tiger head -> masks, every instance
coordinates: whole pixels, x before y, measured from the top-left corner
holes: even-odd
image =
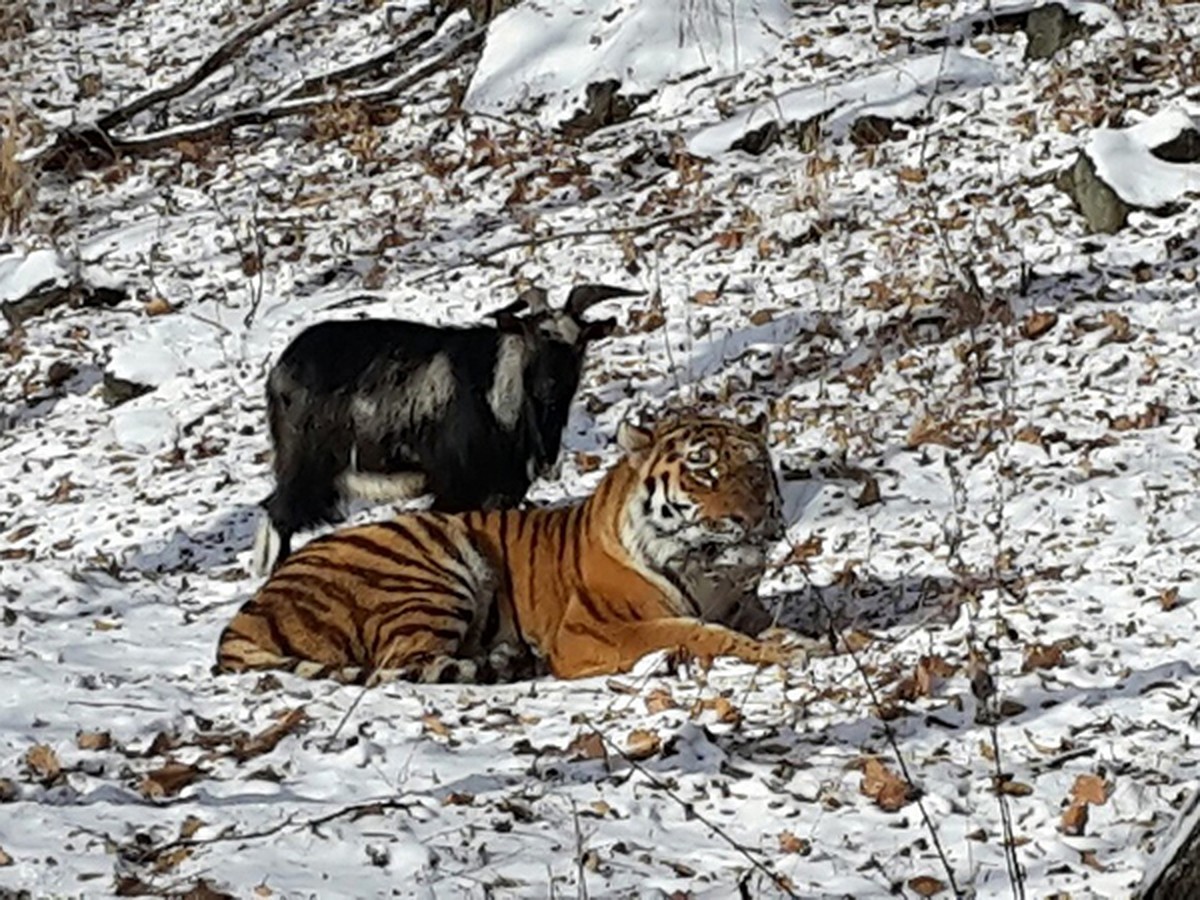
[[[747,428],[718,418],[684,415],[647,430],[624,422],[618,431],[618,442],[637,475],[625,506],[621,535],[624,544],[660,572],[678,571],[684,566],[727,557],[734,548],[760,548],[783,537],[785,526],[778,483],[766,444],[766,416]]]

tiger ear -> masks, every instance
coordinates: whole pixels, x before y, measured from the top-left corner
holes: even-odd
[[[651,445],[654,434],[652,430],[636,425],[627,419],[619,424],[617,431],[617,442],[619,447],[628,454],[633,454],[643,451]]]

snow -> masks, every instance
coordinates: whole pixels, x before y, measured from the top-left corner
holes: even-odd
[[[488,42],[463,103],[471,111],[500,112],[527,106],[534,99],[540,100],[536,120],[549,128],[565,120],[585,103],[587,85],[616,78],[623,96],[650,93],[667,82],[702,71],[710,80],[748,70],[776,51],[788,29],[792,11],[786,0],[739,0],[733,4],[715,0],[692,0],[686,3],[650,3],[637,0],[538,0],[509,8],[490,25]]]
[[[1150,151],[1169,142],[1188,130],[1200,134],[1200,115],[1194,115],[1180,108],[1166,108],[1126,128],[1099,128],[1092,133],[1086,152],[1096,166],[1096,174],[1126,203],[1140,208],[1157,209],[1182,199],[1187,193],[1200,192],[1200,163],[1175,163],[1160,159]]]
[[[824,114],[829,114],[825,126],[835,136],[843,136],[856,119],[870,114],[893,119],[911,118],[926,109],[936,94],[952,94],[961,89],[984,87],[994,82],[999,74],[993,66],[980,58],[951,49],[944,52],[910,59],[897,60],[877,72],[838,83],[823,84],[790,91],[735,114],[721,123],[701,129],[688,139],[688,150],[699,155],[715,156],[729,149],[737,139],[771,121],[784,125],[804,122]]]
[[[800,4],[781,21],[777,5],[715,4],[739,16],[737,65],[715,30],[704,47],[710,70],[691,78],[695,50],[635,54],[629,16],[647,34],[677,16],[670,4],[626,2],[617,18],[587,24],[543,3],[547,32],[499,46],[519,8],[500,17],[475,83],[469,56],[364,124],[342,121],[343,108],[85,174],[46,176],[1,265],[5,299],[74,269],[126,286],[129,299],[113,309],[54,308],[0,343],[0,779],[0,888],[47,897],[187,893],[200,879],[233,896],[630,896],[777,897],[765,870],[789,878],[797,896],[916,896],[911,879],[928,876],[984,898],[1014,896],[1005,860],[1005,812],[1027,896],[1129,897],[1160,858],[1197,791],[1200,497],[1194,376],[1200,365],[1196,198],[1178,193],[1166,215],[1136,217],[1115,239],[1092,236],[1052,180],[1094,135],[1098,110],[1123,109],[1147,148],[1191,114],[1200,8],[1121,4],[1121,22],[1048,61],[1024,62],[1024,36],[992,31],[942,50],[948,23],[988,13],[988,4]],[[371,691],[280,675],[276,682],[210,674],[218,633],[259,583],[247,573],[259,502],[272,490],[262,388],[269,363],[304,325],[326,318],[384,315],[465,323],[513,299],[521,278],[560,292],[583,280],[646,290],[596,309],[627,327],[593,349],[565,436],[561,477],[535,484],[533,503],[585,496],[617,454],[612,440],[620,420],[691,400],[748,418],[767,410],[790,523],[761,591],[782,620],[820,636],[830,619],[856,646],[783,673],[720,660],[710,672],[672,671],[658,654],[621,677],[494,686],[392,685]],[[49,129],[94,118],[146,89],[173,83],[262,7],[218,0],[163,0],[75,9],[44,4],[12,72],[20,111]],[[209,118],[395,44],[427,3],[322,2],[254,43],[238,65],[128,133]],[[545,130],[614,59],[633,64],[651,97],[631,122],[570,142]],[[448,111],[453,82],[476,91],[503,64],[533,75],[550,70],[536,51],[569,40],[577,55],[535,111],[505,105],[502,119]],[[788,120],[827,112],[826,136],[813,151],[786,135],[759,157],[724,150],[786,99]],[[947,859],[944,866],[915,800],[888,812],[863,790],[865,757],[910,773]],[[1108,789],[1077,836],[1062,833],[1063,808],[1081,775],[1102,778]],[[844,133],[855,115],[886,110],[907,120],[884,142],[858,147]],[[1004,707],[993,728],[980,720],[971,671],[985,660]],[[153,384],[151,393],[110,408],[101,387],[105,371]],[[458,14],[417,61],[385,74],[396,79],[471,32]],[[256,756],[241,749],[302,706],[306,717]],[[154,799],[154,776],[170,765],[193,767],[192,781]],[[662,743],[634,765],[619,755],[639,729]],[[40,775],[28,757],[40,744],[53,750],[62,772]],[[103,74],[93,93],[75,85],[76,72]],[[1011,775],[1013,793],[997,796],[996,771]],[[963,290],[968,265],[984,299]],[[388,513],[356,508],[354,522]]]
[[[140,384],[155,387],[162,385],[180,373],[184,366],[178,355],[156,335],[140,341],[132,341],[121,345],[114,351],[109,371],[118,378]]]
[[[32,293],[37,289],[60,283],[65,283],[69,273],[62,259],[56,251],[49,249],[38,249],[25,254],[13,254],[0,260],[0,301],[8,301],[20,299]]]

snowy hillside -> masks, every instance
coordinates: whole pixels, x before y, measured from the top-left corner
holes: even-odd
[[[1132,897],[1200,780],[1200,668],[1200,285],[1200,5],[1152,0],[1065,3],[526,0],[482,28],[453,3],[410,0],[136,0],[0,3],[0,302],[0,896],[475,897]],[[265,368],[301,326],[324,318],[387,315],[444,323],[475,321],[532,282],[558,290],[583,280],[643,289],[647,296],[602,304],[624,327],[594,349],[567,430],[561,480],[534,485],[536,503],[586,495],[613,458],[621,418],[688,401],[747,417],[766,408],[792,525],[762,592],[783,621],[835,642],[837,652],[785,673],[721,661],[709,672],[672,672],[656,657],[621,678],[479,687],[394,685],[371,691],[291,678],[211,676],[217,633],[259,583],[248,572],[258,502],[271,490],[263,397]]]

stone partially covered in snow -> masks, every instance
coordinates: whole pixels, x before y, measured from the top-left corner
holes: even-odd
[[[143,340],[127,343],[114,350],[108,370],[115,378],[156,388],[178,375],[184,369],[180,358],[155,334]]]
[[[0,259],[0,301],[11,301],[20,299],[46,287],[65,285],[69,279],[69,273],[64,262],[55,250],[48,249],[33,250],[27,255],[14,255]]]
[[[710,79],[744,70],[774,53],[781,43],[793,11],[785,0],[751,0],[735,4],[715,3],[698,6],[654,0],[576,0],[552,3],[541,0],[510,9],[491,22],[484,52],[465,98],[464,107],[471,111],[500,112],[541,99],[538,120],[547,127],[555,127],[587,105],[587,86],[616,79],[624,96],[652,93],[665,82],[703,69]]]
[[[137,408],[126,408],[113,412],[112,427],[114,438],[117,444],[127,451],[155,453],[170,445],[176,437],[177,424],[175,419],[169,411],[159,406],[146,406]]]
[[[954,50],[898,61],[874,73],[831,84],[827,82],[797,89],[738,112],[723,122],[700,129],[688,139],[689,152],[704,156],[715,156],[728,150],[745,148],[745,137],[756,131],[772,125],[808,122],[820,116],[827,116],[825,127],[837,137],[848,131],[859,118],[870,115],[888,119],[912,117],[926,108],[934,95],[964,88],[986,86],[997,79],[997,70],[985,60]]]
[[[1200,190],[1200,120],[1181,109],[1167,109],[1127,128],[1098,128],[1073,166],[1059,179],[1059,186],[1073,198],[1093,231],[1112,233],[1124,226],[1130,209],[1160,210]]]

